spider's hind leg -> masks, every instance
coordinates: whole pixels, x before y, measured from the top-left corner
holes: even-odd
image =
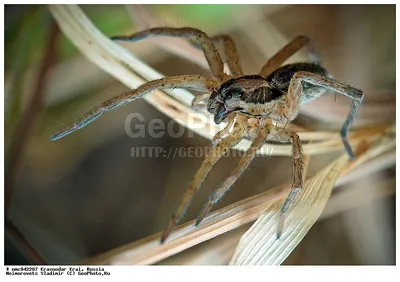
[[[344,147],[351,160],[354,159],[354,154],[347,139],[347,135],[350,127],[356,117],[364,96],[362,91],[360,90],[337,81],[314,73],[301,71],[295,73],[290,82],[285,107],[280,114],[289,120],[293,120],[297,116],[300,104],[310,101],[321,95],[321,91],[312,92],[314,91],[304,92],[303,83],[305,83],[338,93],[352,99],[352,102],[349,113],[341,128],[340,133]]]
[[[280,219],[277,234],[277,238],[279,239],[282,232],[285,218],[287,212],[296,199],[302,188],[304,175],[303,156],[302,148],[300,138],[295,132],[282,128],[273,127],[271,130],[267,140],[272,141],[283,143],[292,143],[292,154],[293,162],[292,181],[292,185],[291,190],[288,195],[280,209]]]

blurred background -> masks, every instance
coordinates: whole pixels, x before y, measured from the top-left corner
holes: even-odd
[[[154,146],[165,148],[206,147],[210,141],[198,136],[190,137],[189,131],[158,111],[145,101],[141,100],[104,115],[94,123],[56,142],[50,142],[49,137],[65,125],[71,124],[85,112],[113,95],[126,91],[127,87],[86,59],[78,50],[57,28],[46,6],[32,5],[5,5],[5,124],[6,194],[8,218],[48,264],[66,264],[75,263],[158,232],[165,228],[170,215],[201,163],[203,158],[131,157],[131,147]],[[366,98],[355,125],[389,123],[395,121],[395,5],[147,5],[143,6],[105,5],[80,5],[83,11],[106,36],[126,35],[143,29],[145,25],[132,18],[132,10],[144,9],[154,23],[173,27],[189,26],[201,29],[211,36],[223,33],[231,35],[235,41],[245,74],[256,74],[269,58],[298,34],[312,37],[324,65],[337,79],[363,90]],[[340,200],[328,204],[326,210],[304,239],[284,263],[288,265],[336,265],[395,264],[395,162],[390,161],[361,177],[355,177],[344,185],[337,186],[333,192]],[[291,179],[291,158],[277,156],[269,158],[256,158],[248,169],[214,210],[266,190]],[[241,236],[252,225],[248,224],[163,260],[157,264],[192,264],[223,265],[228,263]],[[203,64],[177,56],[151,38],[134,44],[122,44],[143,61],[164,75],[209,74]],[[346,116],[351,102],[339,95],[327,95],[305,106],[297,123],[312,129],[339,129]],[[166,135],[161,138],[130,138],[125,131],[125,120],[130,113],[140,113],[145,119],[139,123],[145,126],[153,119],[160,119],[185,132],[179,139]],[[218,163],[192,202],[182,223],[194,219],[212,191],[236,165],[240,157],[226,156]],[[31,263],[10,229],[5,232],[5,264]],[[323,155],[310,158],[309,175],[317,171],[333,157]],[[303,60],[307,57],[303,49],[287,62]]]

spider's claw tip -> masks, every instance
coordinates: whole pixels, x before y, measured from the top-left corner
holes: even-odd
[[[277,234],[276,238],[278,241],[281,237],[283,230],[285,219],[285,215],[283,214],[282,213],[279,217],[278,227],[277,230]]]
[[[50,137],[50,141],[55,141],[62,138],[64,136],[60,134],[55,134]]]
[[[352,161],[356,158],[355,157],[353,151],[349,148],[350,149],[345,148],[348,149],[346,151],[349,157],[349,160]]]
[[[195,223],[195,226],[201,225],[200,224],[204,219],[206,215],[207,214],[203,214],[203,212],[197,219]]]
[[[115,41],[124,41],[120,38],[122,37],[116,36],[112,37],[110,37],[110,40]]]
[[[345,150],[347,153],[349,157],[349,158],[351,161],[355,159],[355,157],[352,149],[350,145],[346,136],[342,136],[342,140],[345,148]]]
[[[203,220],[206,215],[203,211],[196,220],[196,223],[193,225],[197,226],[201,225],[200,224]]]
[[[161,236],[160,241],[162,245],[170,234],[172,230],[175,225],[174,221],[172,220],[171,220],[168,225],[168,226],[164,231]]]
[[[163,245],[168,236],[169,235],[164,232],[161,237],[160,240],[160,244]]]
[[[209,204],[207,204],[203,209],[197,219],[195,223],[195,226],[198,226],[204,219],[208,213],[210,208]]]

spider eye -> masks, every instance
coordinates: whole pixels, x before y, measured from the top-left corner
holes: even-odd
[[[228,92],[225,97],[227,98],[225,99],[231,99],[232,97],[232,93],[230,92]]]

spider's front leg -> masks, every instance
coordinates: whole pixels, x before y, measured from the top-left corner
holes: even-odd
[[[172,215],[168,225],[164,231],[161,237],[161,242],[162,244],[169,235],[174,227],[182,218],[194,195],[198,190],[205,179],[213,167],[220,158],[231,148],[238,144],[242,140],[246,133],[247,129],[247,124],[243,119],[239,119],[234,121],[235,122],[231,133],[225,137],[224,137],[216,144],[213,147],[206,157],[201,166],[196,173],[195,176],[186,191],[183,197]]]
[[[303,84],[306,83],[315,86],[321,87],[331,91],[333,91],[343,95],[353,100],[347,117],[341,128],[340,133],[345,149],[351,160],[354,159],[354,154],[347,139],[347,134],[351,125],[357,114],[364,97],[363,92],[360,90],[335,80],[324,77],[320,75],[309,72],[300,71],[300,72],[295,73],[290,82],[285,106],[280,113],[289,120],[292,120],[297,116],[302,99],[304,103],[310,101],[319,96],[322,92],[314,92],[312,91],[305,93],[303,89]]]
[[[261,124],[261,127],[258,127],[258,131],[250,147],[245,154],[231,174],[223,183],[218,189],[214,191],[207,202],[204,206],[196,222],[196,226],[202,221],[212,208],[218,201],[230,188],[244,172],[255,157],[258,151],[266,141],[267,137],[272,126],[271,120],[264,120],[266,124]]]
[[[211,38],[213,42],[217,42],[222,41],[223,43],[224,51],[227,57],[227,60],[230,71],[234,77],[239,77],[244,75],[242,69],[237,50],[234,42],[232,38],[228,35],[222,34],[223,35],[218,35]]]
[[[201,47],[208,63],[211,71],[214,76],[222,81],[226,79],[227,75],[224,73],[222,60],[214,45],[212,41],[206,33],[198,29],[193,28],[189,27],[175,28],[169,27],[157,27],[135,33],[129,36],[116,36],[111,38],[112,40],[117,41],[124,41],[135,42],[141,40],[150,36],[165,36],[182,38],[186,38],[193,37]]]
[[[267,141],[273,141],[283,143],[292,143],[293,170],[292,175],[292,186],[288,196],[284,202],[280,210],[280,219],[277,234],[277,238],[279,239],[281,235],[283,229],[284,221],[286,213],[289,209],[297,197],[300,192],[302,188],[303,180],[303,165],[302,161],[303,157],[301,142],[299,136],[295,132],[282,128],[275,127],[270,130],[270,134],[268,136]]]
[[[217,81],[207,78],[194,75],[183,75],[179,76],[171,76],[148,82],[138,87],[137,89],[120,94],[107,100],[87,113],[85,113],[83,117],[72,125],[58,132],[51,137],[53,141],[61,138],[85,126],[100,117],[104,112],[113,110],[137,99],[143,98],[147,94],[156,89],[168,89],[181,88],[209,92],[218,85]]]
[[[217,43],[222,42],[223,46],[224,52],[227,58],[227,61],[231,74],[236,77],[239,77],[244,75],[242,69],[238,53],[233,39],[228,35],[224,34],[219,34],[221,35],[217,35],[210,38],[213,43]]]

